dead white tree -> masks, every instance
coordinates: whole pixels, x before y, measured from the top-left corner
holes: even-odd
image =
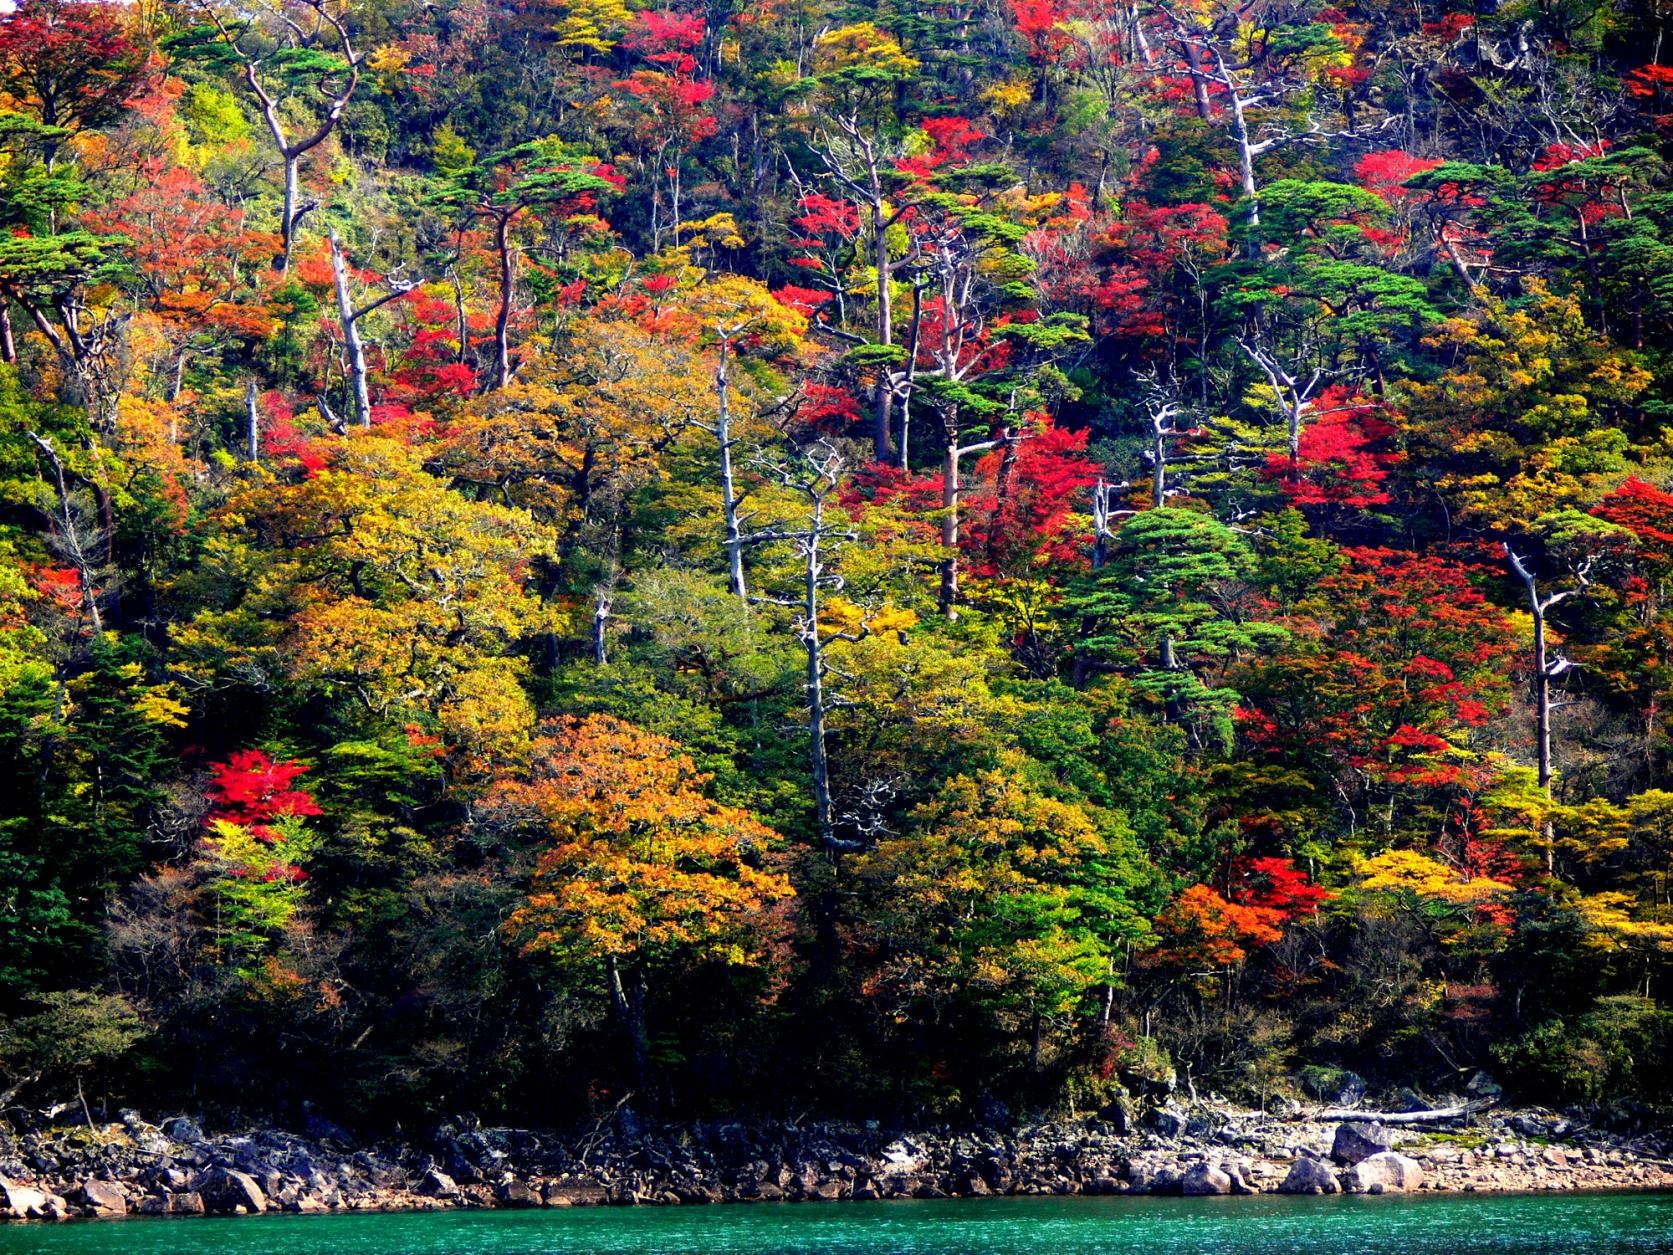
[[[42,456],[52,492],[53,504],[43,510],[49,523],[47,547],[70,565],[77,575],[89,627],[96,637],[105,629],[99,587],[112,573],[111,545],[115,530],[109,493],[102,486],[69,467],[51,436],[28,430],[26,437]],[[72,481],[84,485],[80,491],[72,487]]]
[[[318,205],[301,199],[300,164],[303,157],[324,142],[336,128],[358,86],[364,54],[356,52],[349,29],[349,6],[339,0],[272,0],[265,4],[223,12],[216,0],[208,0],[199,6],[242,68],[245,83],[256,100],[282,164],[283,196],[280,224],[281,250],[276,268],[287,270],[301,220]],[[282,65],[295,65],[299,53],[313,53],[305,68],[312,74],[319,107],[315,123],[294,137],[291,131],[294,116],[285,106],[299,97],[279,72]]]
[[[1300,447],[1304,421],[1319,388],[1328,374],[1320,365],[1312,368],[1282,363],[1276,355],[1265,347],[1240,336],[1238,344],[1245,355],[1266,377],[1286,426],[1288,460],[1293,475],[1300,464]]]
[[[1551,718],[1554,707],[1552,698],[1553,684],[1572,668],[1573,662],[1560,654],[1552,654],[1549,648],[1547,628],[1549,613],[1563,602],[1582,593],[1588,587],[1595,558],[1588,554],[1575,565],[1573,586],[1541,593],[1539,582],[1526,561],[1506,541],[1502,547],[1515,577],[1522,586],[1533,622],[1532,665],[1536,727],[1536,774],[1538,785],[1548,801],[1552,796],[1553,766]],[[1546,832],[1546,864],[1548,872],[1554,869],[1554,845]]]
[[[359,305],[355,304],[351,290],[347,262],[334,228],[329,228],[328,235],[336,302],[344,344],[344,368],[349,387],[354,421],[364,428],[371,426],[371,405],[368,380],[368,368],[360,322],[370,314],[412,291],[416,284],[397,275],[386,276],[387,291]]]
[[[859,533],[845,512],[835,508],[846,464],[838,448],[823,438],[789,459],[779,459],[763,454],[751,460],[758,471],[797,498],[804,512],[800,523],[789,523],[752,535],[752,543],[788,543],[800,561],[800,590],[795,597],[756,596],[753,601],[783,606],[795,611],[793,627],[804,653],[804,703],[809,725],[809,756],[816,824],[822,847],[832,856],[861,844],[837,836],[827,744],[827,720],[832,710],[843,703],[833,700],[826,684],[831,671],[827,651],[833,642],[855,643],[869,635],[869,626],[864,620],[856,630],[837,630],[819,622],[824,594],[843,590],[844,576],[830,568],[830,560],[842,546],[859,540]]]
[[[1156,7],[1167,23],[1171,40],[1180,47],[1193,82],[1200,116],[1207,122],[1214,118],[1211,88],[1219,88],[1220,99],[1238,155],[1240,184],[1245,198],[1246,221],[1251,228],[1260,226],[1260,191],[1255,168],[1256,159],[1288,144],[1365,139],[1371,130],[1329,129],[1309,113],[1304,126],[1297,130],[1286,123],[1261,127],[1252,115],[1262,109],[1307,98],[1313,87],[1305,75],[1286,72],[1286,67],[1264,66],[1257,58],[1239,59],[1231,50],[1247,45],[1249,6],[1229,8],[1212,22],[1193,14],[1189,16],[1163,2]],[[1398,120],[1390,114],[1374,130],[1384,129]],[[1262,82],[1253,76],[1264,68],[1268,73]]]

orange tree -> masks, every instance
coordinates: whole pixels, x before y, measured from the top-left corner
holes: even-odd
[[[708,780],[674,742],[605,715],[549,721],[532,747],[526,769],[492,784],[483,799],[483,810],[494,822],[545,834],[553,842],[540,856],[531,892],[506,923],[506,933],[530,956],[546,956],[565,966],[601,974],[614,1011],[630,1043],[640,1090],[652,1094],[651,1042],[645,1008],[653,977],[713,964],[769,971],[779,959],[778,938],[794,891],[779,865],[776,834],[744,810],[721,805],[705,795]]]

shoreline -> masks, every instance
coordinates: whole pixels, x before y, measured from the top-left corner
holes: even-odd
[[[876,1125],[707,1122],[652,1127],[625,1113],[579,1133],[447,1124],[429,1136],[403,1141],[362,1141],[320,1120],[299,1134],[264,1125],[208,1134],[190,1117],[174,1116],[155,1125],[128,1111],[120,1123],[13,1132],[0,1125],[0,1219],[46,1221],[90,1217],[416,1212],[463,1209],[710,1205],[1001,1197],[1328,1194],[1608,1193],[1673,1191],[1673,1129],[1622,1135],[1541,1109],[1492,1109],[1415,1124],[1301,1114],[1288,1117],[1217,1107],[1154,1111],[1142,1128],[1121,1116],[1028,1124],[1015,1130],[899,1132]]]

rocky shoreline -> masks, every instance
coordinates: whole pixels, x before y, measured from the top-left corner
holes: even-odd
[[[128,1111],[119,1123],[15,1132],[0,1124],[0,1217],[19,1220],[466,1208],[708,1204],[1030,1195],[1212,1194],[1673,1189],[1673,1131],[1623,1135],[1545,1110],[1496,1110],[1385,1123],[1349,1111],[1275,1115],[1213,1107],[1154,1111],[1141,1128],[1124,1116],[1034,1124],[1015,1129],[901,1134],[875,1125],[702,1123],[651,1127],[624,1111],[588,1131],[565,1134],[454,1123],[423,1139],[365,1144],[325,1121],[311,1120],[302,1134],[264,1127],[207,1134],[193,1118],[178,1115],[153,1124]]]

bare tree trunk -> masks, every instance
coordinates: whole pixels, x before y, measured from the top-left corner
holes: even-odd
[[[1208,81],[1204,71],[1201,46],[1189,40],[1184,40],[1183,44],[1187,66],[1193,86],[1195,105],[1200,119],[1205,122],[1211,122],[1213,118],[1212,104],[1208,88]],[[1135,24],[1142,38],[1142,26]]]
[[[949,431],[943,457],[943,474],[941,543],[945,552],[940,569],[939,609],[948,620],[956,620],[959,574],[958,547],[960,536],[960,452],[957,441],[957,419],[948,419]]]
[[[963,457],[995,448],[1009,438],[1008,432],[1002,430],[999,437],[964,446],[958,444],[957,411],[955,406],[946,416],[946,442],[943,455],[943,476],[941,540],[945,553],[940,568],[939,609],[948,620],[956,620],[959,591],[959,545],[961,530],[961,464]]]
[[[328,233],[336,301],[345,344],[345,361],[355,422],[366,428],[371,427],[371,410],[364,345],[359,330],[359,314],[354,308],[349,290],[346,263],[334,230]]]
[[[719,445],[722,500],[730,591],[739,599],[747,601],[747,590],[743,561],[744,539],[742,533],[734,465],[731,425],[729,365],[729,339],[723,335],[720,339],[720,356],[715,377],[718,401],[715,434]]]
[[[246,413],[247,457],[252,462],[259,462],[260,452],[260,413],[258,403],[256,382],[253,377],[247,381],[245,399]]]
[[[1553,764],[1551,718],[1551,681],[1568,669],[1566,661],[1553,661],[1549,656],[1547,637],[1548,611],[1577,591],[1570,589],[1541,596],[1533,573],[1507,543],[1503,547],[1514,574],[1523,586],[1533,621],[1533,680],[1536,727],[1536,778],[1541,791],[1548,802],[1553,796]],[[1554,830],[1548,814],[1542,824],[1546,871],[1554,873]],[[1585,586],[1589,561],[1579,571],[1581,586]]]
[[[897,466],[903,471],[910,471],[910,442],[912,391],[916,368],[922,322],[922,284],[914,282],[912,316],[906,348],[906,359],[903,365],[904,385],[897,448]]]
[[[828,850],[836,848],[827,746],[823,648],[819,627],[819,588],[823,573],[820,555],[820,534],[823,523],[823,500],[821,496],[813,502],[813,516],[805,549],[804,608],[805,622],[801,632],[806,654],[806,684],[810,731],[810,767],[814,796],[816,824],[823,847]]]
[[[299,155],[292,155],[284,146],[281,138],[281,153],[283,161],[283,177],[284,195],[282,211],[281,236],[283,264],[281,268],[288,270],[289,261],[294,248],[300,216]]]
[[[509,381],[511,373],[511,362],[509,342],[509,331],[514,290],[514,259],[508,235],[510,218],[502,216],[496,223],[495,239],[499,257],[500,298],[495,320],[495,364],[492,387],[503,388]]]
[[[612,591],[606,586],[602,586],[598,589],[592,621],[592,649],[595,665],[604,666],[607,662],[607,628],[612,610]]]
[[[881,200],[874,200],[871,207],[873,233],[875,279],[877,286],[877,326],[878,344],[892,346],[892,294],[890,288],[890,271],[883,206]],[[873,437],[874,457],[881,462],[890,461],[893,392],[890,363],[882,363],[876,390]]]
[[[96,563],[86,551],[75,509],[72,504],[68,484],[68,473],[60,456],[50,440],[32,431],[27,433],[29,439],[46,458],[52,470],[59,504],[59,526],[64,552],[77,572],[82,588],[84,604],[94,635],[102,634],[104,625],[95,587]]]
[[[1112,533],[1110,527],[1110,505],[1113,487],[1100,479],[1094,487],[1092,501],[1094,541],[1091,556],[1091,565],[1094,570],[1101,569],[1107,561],[1108,543]]]

